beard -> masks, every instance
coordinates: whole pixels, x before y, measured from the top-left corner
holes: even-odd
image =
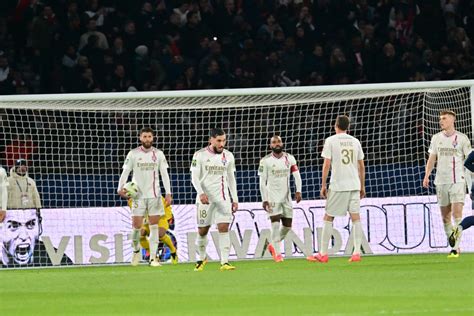
[[[282,147],[284,146],[275,146],[277,147],[272,147],[271,149],[273,153],[278,154],[282,153],[284,148]]]
[[[215,147],[217,146],[212,146],[214,152],[219,154],[223,152],[224,148],[223,147],[221,148]]]
[[[153,144],[152,142],[143,142],[141,143],[144,148],[147,149],[151,148]]]

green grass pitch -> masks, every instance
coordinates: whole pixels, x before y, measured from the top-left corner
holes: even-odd
[[[209,263],[203,272],[193,272],[192,264],[166,265],[161,268],[118,266],[53,269],[14,270],[0,271],[0,315],[321,315],[474,315],[474,254],[463,254],[457,259],[447,259],[445,254],[409,255],[364,257],[362,262],[350,265],[345,258],[331,258],[328,264],[311,263],[303,259],[291,259],[279,264],[269,261],[247,261],[235,262],[236,271],[219,272],[219,263]]]

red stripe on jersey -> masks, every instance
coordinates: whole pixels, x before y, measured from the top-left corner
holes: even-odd
[[[299,170],[297,165],[296,164],[291,166],[291,171],[292,173],[298,171]]]
[[[453,179],[453,183],[456,183],[455,165],[455,159],[454,155],[452,159],[452,163]],[[454,141],[454,144],[457,140],[457,136],[456,134]]]
[[[223,199],[226,200],[225,196],[224,183],[224,176],[222,176],[221,179],[221,191]]]
[[[154,169],[153,174],[153,189],[155,199],[157,197],[156,190],[156,172]],[[153,161],[156,161],[156,156],[155,151],[152,151],[153,155]]]

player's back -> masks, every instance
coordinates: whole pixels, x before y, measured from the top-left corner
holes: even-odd
[[[331,176],[330,189],[334,191],[345,191],[360,190],[360,182],[358,170],[358,161],[364,159],[364,155],[359,140],[352,136],[345,133],[338,133],[326,139],[323,150],[322,157],[327,158],[331,160]]]

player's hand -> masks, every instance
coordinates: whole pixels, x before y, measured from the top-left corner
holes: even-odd
[[[424,188],[429,188],[429,181],[430,183],[429,177],[425,177],[423,180],[423,184],[422,184]]]
[[[202,204],[209,204],[209,200],[207,195],[203,193],[203,195],[202,193],[199,197]]]
[[[127,190],[124,188],[122,188],[119,192],[118,190],[118,194],[123,198],[128,200],[129,197],[127,195]]]
[[[172,203],[172,195],[170,194],[166,194],[165,197],[165,203],[166,205],[164,206],[170,206]]]
[[[360,197],[361,199],[365,197],[366,195],[366,191],[364,186],[362,189],[361,187],[360,193]]]
[[[298,204],[302,199],[302,196],[301,192],[296,192],[295,195],[295,199]]]
[[[267,212],[270,213],[272,212],[272,210],[269,202],[268,201],[264,201],[262,204],[263,209]]]
[[[6,211],[4,210],[0,210],[0,222],[1,224],[4,220],[6,216]]]
[[[327,198],[327,190],[326,186],[324,186],[321,188],[320,195],[321,197],[325,199]]]
[[[235,213],[238,209],[238,204],[237,202],[233,202],[232,205],[232,213]]]

